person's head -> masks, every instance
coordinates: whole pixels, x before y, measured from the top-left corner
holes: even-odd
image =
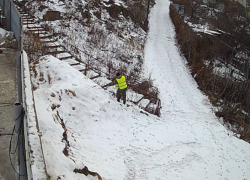
[[[116,77],[119,77],[121,75],[118,71],[116,74]]]

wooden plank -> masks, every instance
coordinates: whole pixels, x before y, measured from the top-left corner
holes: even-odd
[[[159,116],[160,118],[160,116],[161,112],[160,114],[161,104],[161,100],[159,99],[157,99],[157,106],[155,111],[155,115]]]
[[[87,76],[87,71],[92,70],[87,68],[86,69],[82,69],[77,71],[83,72],[84,75]]]
[[[137,102],[133,102],[137,105],[144,99],[144,94],[141,99],[140,98]]]
[[[27,31],[34,32],[39,31],[37,32],[42,31],[48,32],[46,30],[42,29],[30,29]]]
[[[46,36],[38,37],[41,39],[52,38],[51,34],[50,36]]]
[[[80,63],[72,63],[74,64],[70,64],[70,66],[80,65]]]
[[[56,51],[52,52],[46,52],[46,54],[50,54],[53,55],[63,53],[65,53],[65,51]]]
[[[20,16],[28,16],[26,17],[30,16],[24,11],[20,11],[18,12],[22,15]]]
[[[24,17],[21,18],[24,20],[32,20],[28,15]]]
[[[30,22],[34,22],[34,20],[28,19],[22,19],[23,23]]]
[[[43,29],[43,27],[39,26],[36,26],[32,27],[26,27],[29,29],[34,29],[38,28]]]
[[[35,35],[43,35],[44,36],[49,34],[46,32],[39,31],[35,31],[33,32],[29,32]],[[30,31],[29,29],[28,31]]]
[[[37,23],[31,22],[23,22],[24,25],[29,24],[35,24]]]
[[[78,71],[83,72],[90,70],[91,69],[81,69]]]
[[[43,39],[41,41],[42,44],[54,43],[57,42],[56,40],[52,39],[47,40]]]
[[[44,35],[48,35],[48,32],[45,31],[45,32],[37,30],[38,31],[31,32],[34,34]],[[29,30],[28,29],[28,31],[29,31]]]
[[[144,109],[149,109],[150,104],[152,103],[150,99],[149,102]]]
[[[92,80],[96,78],[101,77],[100,73],[99,75],[97,75],[89,78]]]
[[[62,57],[58,59],[63,60],[69,59],[74,57],[72,56],[68,56],[66,57]]]
[[[53,46],[43,46],[43,48],[64,48],[60,45],[55,45]]]
[[[27,31],[31,32],[32,33],[36,31],[45,31],[43,29],[35,28],[33,28],[29,26],[28,28],[27,26]]]

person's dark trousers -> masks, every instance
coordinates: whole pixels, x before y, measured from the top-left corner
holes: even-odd
[[[119,102],[120,102],[121,97],[123,101],[123,104],[127,103],[126,102],[126,94],[127,88],[123,89],[118,89],[116,95],[118,103]]]

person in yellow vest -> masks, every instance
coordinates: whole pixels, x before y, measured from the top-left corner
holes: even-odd
[[[116,94],[117,100],[119,103],[122,97],[123,103],[124,104],[126,104],[126,97],[127,85],[125,76],[121,74],[118,72],[116,75],[116,79],[110,83],[104,86],[103,87],[103,88],[109,86],[115,85],[115,86],[117,90]]]

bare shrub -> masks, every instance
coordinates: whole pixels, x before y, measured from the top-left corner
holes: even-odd
[[[128,1],[126,2],[127,8],[121,7],[123,6],[118,6],[114,4],[114,1],[109,1],[109,4],[111,4],[111,6],[107,8],[108,13],[109,11],[110,16],[116,19],[117,19],[120,13],[122,13],[127,19],[131,19],[134,23],[138,25],[146,31],[147,29],[147,23],[146,25],[147,17],[147,12],[148,14],[147,8],[148,2],[150,2],[150,6],[153,6],[154,2],[154,0],[149,1],[147,0],[135,0],[133,1]]]
[[[42,55],[41,52],[42,47],[41,42],[38,36],[38,35],[33,34],[29,32],[28,32],[24,34],[23,43],[24,48],[26,51],[28,55],[29,53],[29,58],[30,62],[34,62],[35,61]]]
[[[36,78],[38,74],[36,70],[36,68],[34,64],[32,66],[31,64],[29,68],[30,70],[30,71],[34,73],[34,77]]]
[[[120,6],[118,6],[114,4],[112,4],[111,7],[108,7],[107,10],[109,12],[110,16],[116,19],[117,19],[119,14],[120,14],[121,11],[122,13],[122,7]]]
[[[230,35],[226,34],[223,34],[217,37],[215,36],[211,36],[199,33],[199,36],[194,32],[190,28],[187,24],[183,22],[182,18],[171,4],[170,11],[170,15],[176,30],[178,43],[181,51],[188,61],[191,71],[201,90],[207,94],[211,102],[215,106],[219,106],[220,110],[216,112],[216,115],[223,118],[225,122],[229,122],[233,131],[241,135],[242,139],[249,141],[250,133],[249,131],[250,127],[249,123],[250,123],[249,109],[250,105],[249,100],[250,96],[249,91],[249,63],[242,58],[240,59],[235,58],[236,53],[240,50],[236,48],[242,48],[240,52],[246,52],[249,46],[240,45],[237,43],[242,42],[247,44],[249,42],[243,40],[242,37],[248,37],[242,35],[247,26],[239,17],[234,14],[230,15],[231,19],[223,15],[217,17],[225,29],[225,30],[230,29]],[[232,76],[233,70],[230,75],[224,76],[214,74],[212,65],[214,59],[219,60],[226,66],[229,64],[236,68],[244,74],[247,80],[235,80]],[[210,61],[210,64],[204,64],[204,60]],[[233,19],[236,17],[233,24],[232,19]],[[186,13],[192,13],[191,11]],[[232,36],[234,33],[234,39]],[[186,1],[187,3],[191,1]]]
[[[159,92],[158,89],[153,86],[153,81],[150,77],[147,79],[142,80],[144,81],[138,82],[134,82],[132,83],[128,78],[128,83],[131,89],[136,92],[140,94],[143,94],[144,96],[144,98],[149,99],[149,100],[153,98],[154,99],[158,99]]]

